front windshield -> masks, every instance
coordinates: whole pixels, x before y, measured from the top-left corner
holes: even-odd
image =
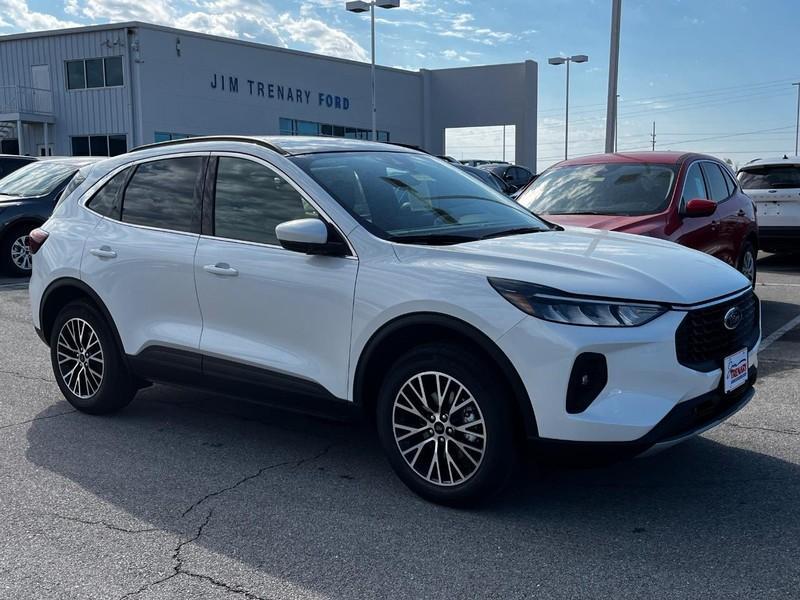
[[[29,197],[42,196],[48,194],[77,171],[76,166],[53,162],[41,161],[27,165],[0,180],[0,194],[22,197]]]
[[[437,244],[447,244],[549,229],[548,225],[500,193],[468,174],[440,160],[420,154],[388,152],[335,152],[296,156],[293,160],[374,235],[397,242]]]
[[[667,208],[677,168],[671,165],[649,164],[612,163],[557,167],[541,175],[518,198],[519,203],[533,212],[544,214],[645,215],[661,212]]]

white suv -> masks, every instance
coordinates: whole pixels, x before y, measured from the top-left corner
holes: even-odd
[[[738,177],[742,190],[755,201],[759,235],[759,244],[762,250],[775,253],[788,252],[800,252],[800,157],[785,157],[776,159],[761,159],[750,162],[739,170]]]
[[[69,402],[86,413],[108,413],[129,404],[137,390],[153,380],[215,389],[304,410],[353,407],[375,419],[382,445],[399,477],[416,492],[439,503],[460,504],[483,498],[499,489],[511,473],[520,441],[609,449],[634,455],[675,442],[719,423],[751,400],[760,338],[759,303],[744,275],[711,256],[652,238],[550,225],[476,179],[434,157],[400,147],[339,139],[219,137],[158,143],[86,168],[83,181],[56,209],[51,219],[30,235],[35,267],[30,287],[34,325],[50,348],[57,382]]]

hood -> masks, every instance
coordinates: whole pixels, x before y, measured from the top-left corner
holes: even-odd
[[[654,230],[663,228],[665,218],[664,214],[631,216],[617,215],[588,215],[566,214],[555,214],[553,215],[541,215],[547,220],[563,226],[582,227],[612,231],[617,231],[641,234]]]
[[[0,194],[0,204],[10,202],[16,202],[22,199],[24,199],[17,196],[11,196],[3,194]]]
[[[514,279],[551,287],[577,294],[676,304],[694,304],[729,294],[748,287],[749,281],[736,270],[714,257],[670,242],[642,236],[581,228],[567,228],[563,231],[553,231],[505,237],[448,246],[419,246],[395,244],[397,256],[403,262],[420,260],[420,267],[434,259],[437,267],[473,272],[482,276]]]

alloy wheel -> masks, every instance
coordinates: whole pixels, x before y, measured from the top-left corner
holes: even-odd
[[[413,376],[402,385],[394,400],[392,425],[396,444],[407,465],[419,476],[429,483],[439,486],[452,486],[464,483],[476,473],[482,462],[486,450],[487,431],[481,410],[474,397],[464,385],[454,378],[442,372],[428,371]]]
[[[65,322],[59,333],[57,345],[58,366],[59,374],[66,385],[73,394],[82,399],[87,399],[95,395],[102,384],[104,373],[104,362],[103,351],[97,334],[90,324],[84,319],[75,317]]]
[[[26,271],[30,271],[32,267],[32,257],[29,246],[29,235],[23,235],[16,239],[11,246],[11,259],[14,265],[21,270]]]

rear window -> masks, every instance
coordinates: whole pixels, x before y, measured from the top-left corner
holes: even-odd
[[[740,170],[738,177],[742,188],[754,190],[765,189],[800,188],[800,166],[796,165],[776,165],[768,166],[748,167]]]

